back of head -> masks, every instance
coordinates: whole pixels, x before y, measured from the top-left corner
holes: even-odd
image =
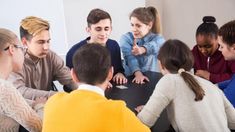
[[[16,34],[9,30],[4,28],[0,28],[0,49],[1,51],[5,49],[9,43],[12,44],[14,44],[16,39],[18,39],[16,35]]]
[[[192,67],[194,62],[193,60],[193,56],[188,46],[181,41],[179,40],[167,40],[159,50],[158,59],[161,63],[163,68],[165,68],[171,73],[175,74],[179,73],[182,77],[185,82],[192,90],[195,94],[196,95],[195,100],[196,101],[202,100],[204,95],[204,91],[199,84],[195,78],[190,74],[184,71],[190,71]]]
[[[219,36],[221,36],[223,41],[227,44],[229,45],[227,46],[233,46],[231,45],[235,44],[235,20],[233,20],[223,25],[219,30]]]
[[[164,67],[169,71],[172,73],[177,73],[180,68],[182,68],[186,70],[186,71],[190,71],[193,65],[194,61],[193,56],[190,50],[187,45],[182,42],[183,41],[177,40],[173,40],[169,39],[171,40],[166,41],[160,49],[159,51],[158,58],[161,62]]]
[[[31,40],[32,37],[45,30],[49,30],[50,28],[49,22],[45,20],[44,20],[41,18],[33,16],[30,16],[25,18],[21,21],[20,26],[20,36],[21,38],[25,37],[27,40]]]
[[[210,36],[214,38],[217,38],[218,32],[218,27],[215,23],[216,21],[215,17],[211,16],[204,16],[202,20],[203,20],[203,23],[199,25],[196,31],[196,36],[200,35],[198,34],[203,35]]]
[[[104,82],[108,75],[108,73],[111,67],[111,59],[110,54],[107,48],[104,47],[99,44],[85,44],[85,45],[78,49],[74,55],[73,58],[73,64],[75,73],[78,78],[78,79],[80,82],[92,85],[101,84]]]
[[[111,17],[108,12],[105,11],[97,8],[92,10],[91,10],[87,17],[87,23],[89,28],[91,24],[95,24],[99,22],[101,20],[106,19],[110,19],[110,21],[112,21]]]
[[[133,17],[137,18],[138,20],[147,25],[151,22],[153,23],[153,25],[151,31],[154,33],[159,34],[161,31],[160,27],[161,27],[160,21],[160,17],[158,13],[156,8],[151,6],[149,7],[140,7],[133,10],[130,15],[130,18]]]

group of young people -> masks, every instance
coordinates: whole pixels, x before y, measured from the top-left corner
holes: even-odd
[[[215,23],[215,17],[205,17],[202,24],[197,28],[196,37],[197,44],[191,52],[187,45],[179,40],[169,40],[165,42],[163,37],[160,33],[160,21],[158,11],[153,7],[140,7],[133,10],[130,15],[131,31],[122,36],[119,43],[109,38],[112,30],[112,20],[108,12],[100,9],[92,9],[88,15],[86,31],[89,33],[89,37],[74,45],[68,52],[66,56],[66,65],[60,57],[54,52],[50,50],[50,26],[48,21],[33,16],[27,17],[21,21],[20,28],[20,41],[12,31],[2,28],[0,30],[0,62],[1,66],[0,83],[0,131],[19,131],[22,127],[29,131],[36,132],[40,131],[47,132],[55,131],[59,132],[70,131],[134,131],[141,132],[150,131],[149,127],[151,127],[156,121],[163,109],[167,109],[169,119],[175,131],[230,131],[230,129],[235,129],[235,111],[232,105],[235,97],[233,92],[234,77],[231,78],[234,72],[235,48],[235,20],[226,24],[219,29]],[[134,75],[133,83],[143,84],[150,80],[143,73],[147,71],[161,72],[164,75],[158,83],[152,95],[146,105],[137,107],[136,110],[139,112],[137,116],[127,108],[125,102],[121,101],[108,100],[104,95],[104,91],[108,88],[112,87],[112,83],[124,84],[128,81],[126,76]],[[64,87],[65,92],[56,93],[53,83],[57,79]],[[214,84],[222,81],[226,81],[217,85],[224,91],[224,93]],[[195,71],[195,75],[189,72],[193,67]],[[121,51],[123,55],[124,63],[121,58]]]

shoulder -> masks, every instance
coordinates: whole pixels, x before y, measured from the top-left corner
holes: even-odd
[[[126,103],[124,101],[120,100],[116,100],[108,99],[108,103],[111,105],[116,106],[126,107]]]
[[[160,39],[164,39],[164,37],[160,34],[150,33],[149,37],[151,38]]]
[[[160,44],[163,44],[165,41],[164,37],[160,34],[156,34],[151,32],[152,33],[147,34],[146,36],[142,38],[145,42],[152,42],[153,41]]]
[[[69,94],[65,92],[59,92],[55,94],[48,99],[46,103],[45,107],[47,107],[50,106],[48,107],[59,105],[64,99],[65,101],[65,99]]]
[[[235,60],[230,60],[226,62],[232,67],[235,68]]]
[[[86,44],[88,38],[87,38],[83,40],[78,43],[77,43],[70,48],[67,54],[72,54],[79,48],[85,44]]]
[[[111,43],[118,44],[116,40],[110,39],[108,39],[106,43],[109,44],[107,43]]]
[[[192,50],[192,53],[197,53],[198,52],[198,48],[197,45],[195,45]]]
[[[156,86],[160,88],[161,89],[165,89],[163,90],[168,89],[168,90],[171,89],[173,91],[177,89],[179,87],[181,87],[185,85],[185,83],[182,77],[178,74],[173,74],[169,73],[165,75],[159,80],[159,81]]]
[[[115,46],[119,46],[119,45],[117,41],[112,39],[108,39],[106,43],[107,46],[112,46],[110,45],[117,47]]]
[[[160,79],[163,80],[168,80],[169,78],[169,81],[172,80],[170,81],[174,80],[179,79],[180,75],[179,77],[179,74],[174,74],[168,73],[170,74],[166,74]]]
[[[106,46],[109,50],[112,51],[112,52],[109,53],[114,54],[114,53],[112,53],[112,52],[119,51],[120,49],[119,45],[117,41],[110,39],[107,40],[107,42],[106,42]],[[115,54],[116,54],[116,53]]]
[[[116,100],[108,99],[105,106],[107,110],[108,109],[111,111],[115,111],[119,113],[120,112],[126,109],[127,109],[126,104],[125,102],[120,100]]]
[[[20,94],[11,82],[4,80],[0,79],[0,98],[4,98],[5,97],[9,98],[11,97],[18,98],[15,96],[22,96]]]
[[[49,50],[49,52],[45,59],[48,61],[50,61],[50,62],[55,60],[59,60],[64,61],[62,59],[58,54],[51,50]]]
[[[7,86],[8,87],[14,88],[14,86],[11,82],[6,80],[0,79],[0,87],[2,88],[6,88],[7,90]]]
[[[234,87],[235,83],[235,73],[230,80],[229,83],[230,85],[231,83]]]
[[[203,78],[199,77],[195,75],[192,75],[203,89],[209,91],[207,90],[212,91],[217,91],[221,92],[221,90],[214,84],[210,81]]]
[[[124,39],[133,40],[134,38],[133,34],[130,32],[128,32],[126,33],[121,36],[121,40]]]
[[[120,43],[119,43],[121,48],[126,48],[130,46],[131,45],[132,45],[134,38],[134,37],[131,32],[129,32],[127,33],[122,35],[120,39]]]

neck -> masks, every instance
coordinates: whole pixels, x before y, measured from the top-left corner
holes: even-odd
[[[0,60],[0,66],[1,64],[0,71],[0,78],[5,79],[6,80],[11,72],[12,70],[12,68],[10,64],[9,66],[10,60],[9,62],[8,58],[2,59],[1,57]]]
[[[97,84],[96,86],[100,88],[105,91],[107,87],[107,85],[103,84]]]
[[[219,43],[217,46],[213,51],[211,55],[212,55],[216,52],[219,47]]]
[[[105,91],[108,87],[110,82],[109,81],[107,78],[102,84],[96,84],[96,86],[101,88]]]

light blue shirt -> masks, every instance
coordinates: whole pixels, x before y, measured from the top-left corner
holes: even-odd
[[[134,38],[131,32],[128,32],[121,37],[120,42],[120,46],[123,54],[124,60],[124,64],[125,74],[128,75],[132,75],[134,72],[140,70],[138,71],[144,72],[149,71],[160,72],[159,69],[159,67],[157,63],[157,56],[160,48],[163,44],[165,41],[165,39],[160,35],[152,33],[147,34],[146,36],[140,39],[137,39],[137,44],[138,46],[142,46],[146,48],[146,53],[142,55],[134,56],[131,51],[133,46],[133,42]]]

